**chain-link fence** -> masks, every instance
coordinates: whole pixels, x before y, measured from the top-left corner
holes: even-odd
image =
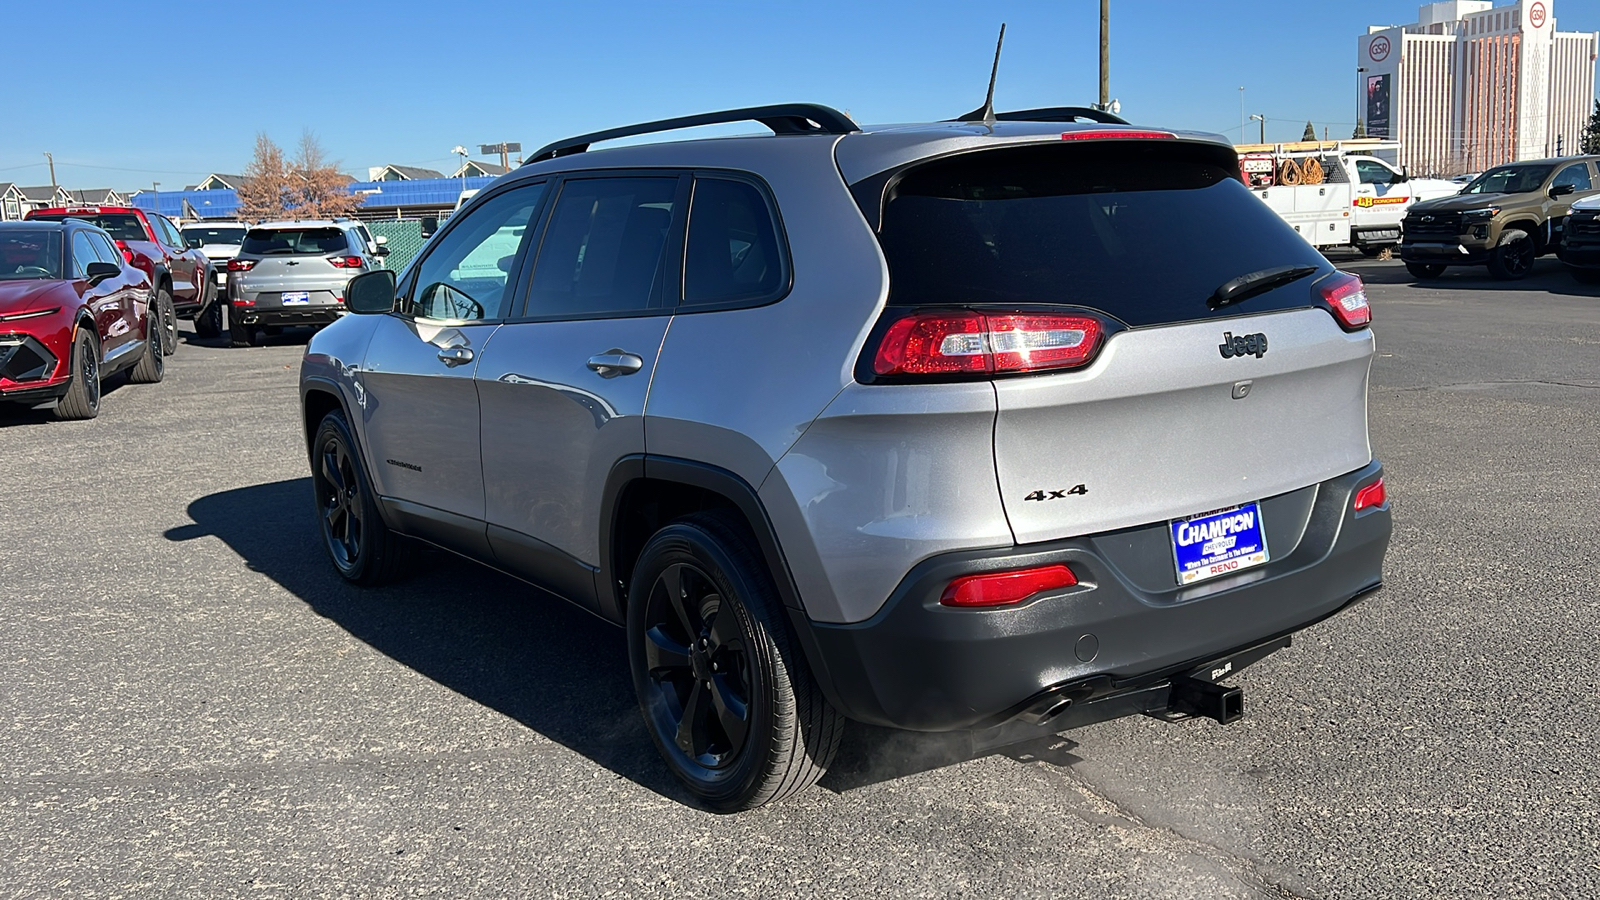
[[[386,248],[391,252],[385,260],[385,267],[397,271],[403,269],[419,252],[424,242],[421,232],[421,222],[416,220],[374,221],[366,223],[374,236],[383,236],[387,238]]]

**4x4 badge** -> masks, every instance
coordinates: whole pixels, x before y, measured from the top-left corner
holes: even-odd
[[[1267,352],[1268,346],[1267,336],[1263,333],[1257,333],[1235,337],[1231,332],[1225,332],[1223,341],[1218,347],[1223,358],[1241,357],[1251,355],[1260,358]]]

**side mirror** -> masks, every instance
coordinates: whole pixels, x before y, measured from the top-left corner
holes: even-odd
[[[204,240],[200,237],[188,237],[185,242],[187,247],[194,249],[201,249],[204,245]]]
[[[374,255],[381,257],[388,257],[391,253],[390,249],[385,246],[379,245],[374,252]]]
[[[121,266],[111,263],[97,261],[86,264],[86,278],[93,284],[121,274]]]
[[[1549,195],[1552,199],[1571,194],[1576,193],[1576,186],[1572,184],[1558,184],[1550,187]]]
[[[428,216],[420,218],[421,233],[421,237],[425,239],[431,237],[438,229],[438,218],[433,216]]]
[[[1402,166],[1400,170],[1399,176],[1395,179],[1395,183],[1402,183],[1410,181],[1409,171],[1407,166]]]
[[[362,274],[351,280],[346,287],[346,306],[351,312],[359,314],[386,314],[393,311],[396,298],[396,276],[395,271],[384,269]]]

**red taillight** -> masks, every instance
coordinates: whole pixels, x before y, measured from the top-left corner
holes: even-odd
[[[1176,139],[1176,134],[1167,132],[1146,130],[1122,129],[1089,129],[1087,130],[1067,132],[1061,134],[1061,140],[1093,140],[1116,139]]]
[[[358,256],[337,256],[330,257],[328,261],[336,268],[360,268],[362,265],[362,258]]]
[[[1365,509],[1385,506],[1387,500],[1385,486],[1382,478],[1358,490],[1355,496],[1353,507],[1355,512]]]
[[[248,271],[254,267],[258,261],[256,260],[232,259],[227,262],[227,270],[231,272],[243,272]]]
[[[1104,328],[1098,319],[1082,315],[1024,314],[984,315],[968,311],[917,313],[895,321],[884,335],[875,353],[874,370],[878,375],[929,375],[1007,373],[1077,367],[1089,362],[1098,348]]]
[[[116,247],[121,251],[126,261],[131,264],[134,262],[133,253],[127,246],[125,241],[117,240],[115,243]]]
[[[250,307],[254,306],[256,301],[252,299],[239,298],[232,301],[233,306]]]
[[[964,576],[953,580],[942,594],[940,601],[943,605],[965,607],[983,607],[1015,604],[1043,591],[1074,586],[1079,582],[1066,565],[1051,565],[1032,569]]]
[[[1353,330],[1368,326],[1371,321],[1371,309],[1365,294],[1362,280],[1358,276],[1341,272],[1333,275],[1319,285],[1319,291],[1336,318],[1345,329]]]

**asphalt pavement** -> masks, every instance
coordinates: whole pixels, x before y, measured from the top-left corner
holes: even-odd
[[[516,581],[431,550],[413,580],[383,591],[349,588],[336,577],[315,538],[295,385],[303,334],[243,350],[186,337],[162,384],[108,390],[99,420],[71,424],[0,410],[0,822],[0,897],[928,896],[1122,898],[1600,897],[1600,699],[1596,454],[1600,383],[1600,287],[1577,285],[1550,259],[1528,281],[1502,285],[1473,270],[1414,285],[1397,262],[1344,262],[1367,279],[1378,341],[1370,401],[1374,451],[1385,463],[1396,529],[1383,590],[1240,676],[1249,714],[1235,725],[1128,718],[975,758],[929,738],[857,728],[822,786],[795,800],[737,816],[715,816],[689,805],[652,750],[634,705],[618,630]]]

